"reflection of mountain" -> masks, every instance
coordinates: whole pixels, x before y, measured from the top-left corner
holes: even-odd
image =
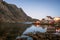
[[[33,25],[30,27],[26,29],[28,30],[24,30],[26,31],[22,34],[27,34],[32,32],[33,33],[39,32],[44,33],[47,31],[47,27],[44,28],[39,26],[39,27]]]
[[[23,8],[17,8],[17,6],[12,4],[9,4],[2,0],[0,0],[0,22],[2,19],[2,22],[20,22],[29,21],[33,21],[33,19],[25,14],[25,12],[21,9]]]
[[[9,40],[15,40],[16,36],[20,36],[26,29],[26,28],[32,26],[29,24],[30,25],[24,24],[15,24],[11,23],[7,24],[3,23],[5,24],[1,24],[0,27],[0,40],[6,40],[4,39]],[[4,37],[4,38],[3,39],[3,37]]]

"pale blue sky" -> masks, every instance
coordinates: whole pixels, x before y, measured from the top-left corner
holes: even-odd
[[[58,17],[59,16],[60,18],[60,0],[4,0],[8,3],[18,5],[16,6],[20,8],[21,7],[27,15],[32,17],[33,18],[37,18],[38,19],[43,18],[47,16],[49,16],[56,17],[54,16]]]

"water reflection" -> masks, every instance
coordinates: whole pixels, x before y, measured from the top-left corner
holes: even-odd
[[[23,32],[23,34],[34,33],[40,32],[41,33],[55,33],[58,32],[56,33],[60,32],[60,31],[59,27],[58,30],[55,26],[49,25],[33,25],[29,27]]]
[[[2,23],[4,24],[0,24],[0,38],[3,38],[0,40],[15,40],[16,36],[20,36],[26,29],[27,28],[31,26],[31,24],[27,24],[29,25],[25,24],[15,23]]]
[[[31,39],[32,40],[34,39],[35,40],[35,38],[34,37],[39,37],[40,36],[40,37],[47,37],[45,35],[53,35],[55,37],[55,35],[60,35],[60,33],[58,32],[57,31],[60,30],[60,29],[57,30],[57,27],[51,25],[32,25],[30,27],[26,28],[26,29],[20,37],[18,37],[18,39],[25,39],[25,38],[28,38],[26,39],[27,40],[27,39]],[[36,35],[39,35],[39,36]],[[52,37],[52,36],[49,36]],[[31,37],[31,36],[33,36]],[[56,30],[57,30],[57,31]]]
[[[0,33],[1,35],[0,36],[5,37],[6,40],[10,40],[8,39],[12,40],[16,39],[15,38],[19,36],[19,38],[22,37],[25,38],[26,36],[26,38],[30,39],[32,38],[23,34],[33,33],[31,34],[36,34],[37,32],[44,33],[52,33],[56,35],[60,35],[60,28],[58,27],[53,26],[49,25],[37,25],[27,24],[23,24],[17,23],[19,24],[7,23],[8,24],[5,23],[3,24],[1,24],[0,27]],[[38,35],[40,35],[39,33]],[[21,34],[22,34],[22,35],[21,36]],[[28,38],[28,37],[29,37],[30,38]],[[23,37],[23,36],[24,36],[24,37]]]
[[[26,29],[23,34],[34,33],[38,32],[45,33],[47,31],[47,27],[38,25],[32,25],[32,26]]]

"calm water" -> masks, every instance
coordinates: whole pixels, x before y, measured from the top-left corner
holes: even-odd
[[[7,40],[11,39],[10,40],[16,39],[15,38],[19,38],[22,37],[23,39],[24,37],[28,37],[29,40],[31,39],[32,40],[32,38],[28,36],[26,36],[25,34],[29,34],[29,33],[36,34],[36,33],[52,33],[56,35],[60,35],[60,27],[51,26],[51,25],[34,25],[29,23],[29,24],[20,24],[19,22],[18,24],[2,24],[0,25],[0,34],[1,34],[0,36],[4,36],[4,35],[7,35],[6,39],[7,38]],[[12,39],[12,38],[14,38]],[[13,36],[12,36],[13,35]]]
[[[51,33],[56,35],[60,35],[59,31],[60,33],[60,30],[57,30],[58,27],[53,26],[49,25],[31,25],[31,26],[26,28],[26,31],[25,29],[21,36],[17,37],[20,38],[20,37],[24,38],[25,37],[30,39],[28,40],[32,40],[32,38],[28,36],[25,35],[31,33],[34,34],[35,34],[39,32],[40,33]]]
[[[47,26],[45,27],[38,25],[34,26],[36,25],[32,25],[26,29],[23,33],[23,34],[34,33],[39,32],[43,33],[47,32]]]
[[[57,28],[56,27],[49,25],[31,25],[30,27],[26,28],[26,29],[23,33],[23,34],[34,33],[40,32],[41,33],[47,33],[45,32],[52,33],[56,33],[57,31],[56,32]]]

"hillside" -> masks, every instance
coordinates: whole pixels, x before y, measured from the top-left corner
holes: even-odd
[[[11,23],[20,22],[33,21],[34,21],[32,18],[27,15],[26,14],[23,10],[22,8],[18,8],[17,6],[13,4],[9,4],[2,0],[0,0],[0,21],[3,22],[7,22]]]

